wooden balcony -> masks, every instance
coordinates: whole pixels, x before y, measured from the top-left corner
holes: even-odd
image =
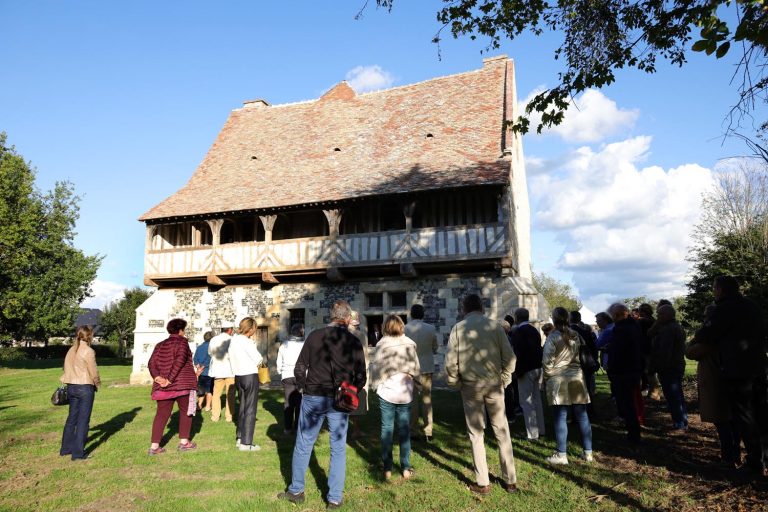
[[[335,237],[318,237],[259,242],[236,243],[211,246],[148,250],[145,256],[145,279],[154,281],[234,276],[269,273],[286,273],[334,268],[366,267],[410,263],[415,264],[461,260],[500,259],[510,255],[505,226],[501,223],[420,229],[349,235]]]

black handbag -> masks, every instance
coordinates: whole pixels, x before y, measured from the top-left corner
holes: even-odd
[[[579,338],[579,360],[582,371],[588,374],[595,374],[600,368],[600,366],[589,347],[584,341],[582,337],[577,334]]]
[[[51,403],[55,406],[67,405],[69,402],[67,391],[67,384],[62,384],[55,390],[51,397]]]

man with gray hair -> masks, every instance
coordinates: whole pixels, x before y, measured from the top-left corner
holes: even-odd
[[[614,321],[613,336],[608,351],[609,366],[608,375],[612,384],[618,410],[625,422],[627,429],[627,438],[630,443],[640,443],[640,420],[635,398],[639,393],[639,388],[643,371],[645,367],[645,360],[643,350],[643,335],[639,326],[634,319],[629,316],[629,310],[624,304],[614,303],[609,307],[608,312]]]
[[[519,308],[514,311],[515,323],[518,327],[510,334],[510,341],[517,359],[515,372],[518,383],[519,402],[523,414],[526,431],[526,440],[533,442],[538,441],[539,437],[545,435],[545,421],[541,396],[542,368],[543,351],[540,332],[536,328],[529,324],[529,311],[524,308]]]
[[[484,316],[483,300],[476,294],[469,294],[463,301],[464,319],[455,325],[450,333],[446,358],[447,384],[460,390],[471,445],[476,482],[469,486],[471,492],[486,496],[491,490],[484,441],[485,419],[487,413],[497,440],[500,456],[502,487],[509,493],[517,492],[515,466],[509,428],[505,411],[504,389],[511,381],[511,375],[515,368],[515,355],[507,337],[499,323]]]
[[[342,504],[346,465],[346,440],[349,414],[334,408],[335,391],[344,380],[361,390],[366,383],[366,367],[362,344],[359,339],[347,329],[353,313],[349,304],[346,300],[336,300],[330,311],[330,324],[309,334],[299,355],[294,371],[296,385],[303,395],[292,462],[292,481],[286,492],[278,493],[278,498],[301,504],[304,500],[305,477],[314,445],[324,421],[327,420],[330,433],[330,446],[331,452],[328,485],[327,504],[329,509],[338,509]]]

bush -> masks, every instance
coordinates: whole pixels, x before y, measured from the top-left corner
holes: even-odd
[[[0,362],[31,360],[63,359],[70,347],[66,345],[50,345],[47,347],[0,347]],[[105,344],[99,345],[95,344],[91,346],[94,350],[97,358],[117,358],[117,344]]]

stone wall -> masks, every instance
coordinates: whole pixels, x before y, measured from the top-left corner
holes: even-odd
[[[517,307],[524,306],[530,308],[533,322],[539,321],[539,296],[528,281],[518,277],[479,276],[432,277],[417,279],[391,279],[351,281],[343,283],[315,283],[281,284],[265,290],[257,286],[234,286],[212,291],[207,288],[159,289],[137,309],[133,366],[131,383],[147,383],[151,381],[146,366],[154,345],[166,338],[165,324],[173,317],[181,317],[190,322],[186,331],[192,351],[202,342],[204,333],[209,330],[217,332],[222,322],[238,322],[246,316],[256,317],[259,326],[266,329],[268,340],[266,354],[274,380],[280,380],[274,364],[280,341],[288,336],[290,309],[304,309],[306,331],[321,327],[329,321],[329,309],[335,300],[344,299],[350,302],[354,310],[360,313],[362,334],[367,337],[367,315],[406,314],[411,304],[419,303],[425,306],[425,320],[438,328],[441,346],[438,358],[438,378],[442,372],[445,347],[452,326],[461,319],[459,305],[464,296],[470,293],[478,293],[483,297],[487,314],[492,318],[500,320]],[[367,308],[366,294],[405,292],[406,306],[392,309],[387,302],[380,308]]]

